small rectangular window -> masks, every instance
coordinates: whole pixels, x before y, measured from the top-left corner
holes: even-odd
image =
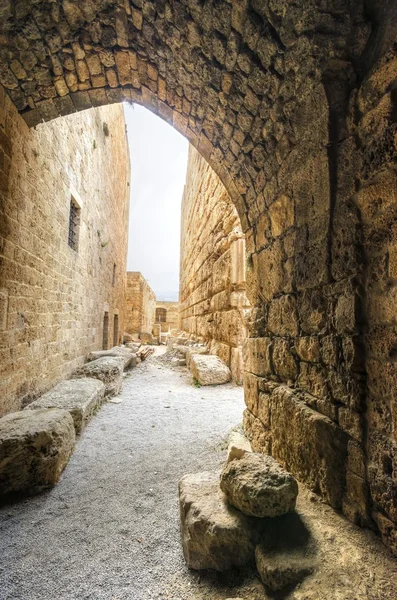
[[[68,244],[73,250],[77,251],[78,249],[79,236],[80,218],[80,208],[77,203],[73,197],[71,197],[70,205],[69,220]]]
[[[116,265],[114,262],[113,268],[112,285],[114,287],[116,283]]]

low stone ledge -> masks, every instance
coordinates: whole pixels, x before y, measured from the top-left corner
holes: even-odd
[[[103,382],[97,379],[89,378],[82,378],[63,381],[56,386],[37,400],[28,405],[24,410],[32,410],[40,408],[58,408],[68,411],[73,419],[76,435],[80,434],[87,423],[103,402],[105,393],[105,386]]]
[[[87,357],[87,361],[91,362],[100,358],[107,357],[123,358],[124,362],[124,369],[131,368],[136,366],[136,354],[133,350],[126,347],[121,347],[117,346],[107,350],[92,351]]]
[[[37,409],[8,414],[0,420],[0,497],[6,497],[15,494],[35,494],[56,484],[73,451],[75,443],[75,430],[72,417],[66,410],[54,409]]]
[[[124,366],[124,359],[121,357],[103,357],[86,364],[76,369],[72,374],[71,379],[86,378],[93,378],[98,379],[104,383],[105,387],[105,396],[115,396],[121,391]]]
[[[194,378],[196,380],[202,385],[220,385],[229,382],[231,379],[231,374],[230,370],[221,360],[218,356],[210,355],[194,354],[187,363]]]

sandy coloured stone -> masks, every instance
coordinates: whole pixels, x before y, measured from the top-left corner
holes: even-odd
[[[253,559],[255,546],[259,538],[258,525],[258,520],[246,516],[229,505],[224,494],[219,487],[219,474],[208,472],[186,475],[179,481],[179,495],[182,543],[184,555],[189,568],[198,570],[203,569],[213,569],[217,571],[223,571],[233,567],[242,566]]]
[[[278,554],[277,553],[270,555],[263,551],[260,545],[255,548],[255,555],[256,567],[263,583],[268,587],[275,592],[289,586],[297,585],[300,582],[314,571],[313,559],[299,555],[293,556],[284,553]]]
[[[302,553],[298,553],[278,552],[270,553],[259,544],[255,551],[255,558],[257,569],[263,583],[272,590],[276,592],[284,588],[296,585],[313,572],[315,567],[313,558]]]
[[[71,378],[79,378],[90,377],[101,380],[105,385],[105,396],[113,396],[118,394],[121,390],[124,366],[124,358],[120,357],[110,357],[106,356],[85,364],[74,371]]]
[[[232,432],[229,439],[228,449],[227,456],[227,463],[228,463],[235,459],[239,459],[243,457],[247,453],[252,451],[251,445],[249,441],[245,436],[240,433],[236,432]]]
[[[72,418],[67,410],[53,409],[40,409],[11,413],[0,419],[0,496],[6,496],[13,493],[21,493],[32,494],[37,493],[56,484],[73,451],[75,442],[75,431]]]
[[[248,516],[259,517],[276,517],[294,510],[298,493],[298,485],[294,477],[286,471],[270,456],[253,453],[247,453],[238,460],[233,460],[226,465],[222,471],[220,487],[225,494],[230,504]]]
[[[120,346],[116,346],[108,350],[104,350],[94,351],[90,353],[87,357],[87,361],[90,362],[98,359],[104,357],[121,357],[124,361],[124,368],[136,366],[136,353],[131,349],[127,347]]]
[[[76,435],[80,434],[87,423],[103,402],[105,393],[105,386],[100,380],[86,377],[82,379],[75,379],[63,381],[56,386],[37,400],[28,405],[24,410],[32,410],[40,408],[56,408],[68,411],[73,419]]]
[[[180,350],[185,354],[187,366],[190,368],[190,364],[192,356],[195,355],[199,354],[203,354],[207,355],[208,353],[208,348],[205,346],[195,346],[191,347],[186,347],[186,350]]]
[[[198,381],[200,385],[220,385],[229,382],[231,378],[231,373],[229,368],[223,363],[219,357],[212,355],[208,355],[192,354],[189,364],[189,367],[194,379]]]
[[[142,331],[139,336],[142,343],[145,344],[153,344],[154,342],[154,338],[152,334],[150,332]]]

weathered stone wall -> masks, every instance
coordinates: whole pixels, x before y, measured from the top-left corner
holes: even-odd
[[[5,2],[1,10],[0,79],[29,125],[90,106],[128,99],[145,104],[185,135],[219,175],[238,211],[248,247],[247,286],[252,307],[247,346],[247,425],[260,448],[268,449],[302,479],[327,496],[323,481],[338,481],[340,496],[331,501],[354,521],[380,528],[386,542],[396,550],[396,445],[394,373],[395,359],[394,337],[395,313],[393,250],[395,228],[391,198],[396,162],[396,100],[395,96],[397,11],[395,0],[294,0],[153,1],[125,3],[101,0],[93,4],[74,1],[43,3]],[[320,445],[321,437],[338,440],[331,451]],[[279,384],[280,391],[267,389],[266,379]],[[310,445],[298,435],[306,430]]]
[[[156,309],[166,309],[166,322],[161,323],[161,331],[164,333],[168,332],[168,330],[179,329],[179,302],[161,301],[156,301]]]
[[[0,415],[19,409],[21,405],[49,388],[83,362],[88,352],[102,348],[104,313],[109,313],[109,345],[113,342],[114,314],[118,315],[119,337],[123,327],[123,302],[127,241],[129,163],[123,111],[121,106],[94,109],[29,130],[11,102],[0,88]],[[80,221],[78,251],[68,246],[69,211],[72,194],[80,206]]]
[[[232,370],[234,380],[241,383],[242,371],[242,346],[245,335],[244,319],[248,308],[248,303],[245,293],[245,244],[238,213],[221,181],[214,171],[192,146],[189,152],[187,175],[182,205],[181,233],[180,286],[180,325],[182,330],[194,335],[199,339],[210,343],[211,352],[218,355]]]
[[[143,276],[140,272],[127,272],[125,303],[125,332],[132,334],[140,333],[144,332],[151,333],[155,320],[156,298],[155,294]]]

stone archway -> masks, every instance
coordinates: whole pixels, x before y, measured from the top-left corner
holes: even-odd
[[[388,190],[395,190],[396,130],[396,7],[386,0],[368,8],[366,3],[302,1],[158,1],[44,2],[37,4],[5,1],[1,3],[0,81],[29,126],[90,107],[124,100],[143,103],[187,137],[219,175],[238,210],[247,241],[250,298],[253,308],[246,351],[246,424],[256,448],[270,451],[298,476],[351,519],[362,524],[377,524],[387,542],[395,548],[396,511],[394,506],[396,457],[396,408],[392,390],[395,383],[393,302],[395,234],[388,232],[396,216],[388,204]]]

